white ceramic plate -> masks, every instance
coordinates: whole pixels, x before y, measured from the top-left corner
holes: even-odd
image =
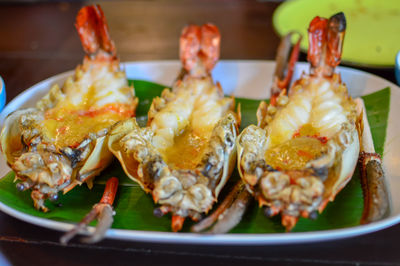
[[[307,242],[336,239],[359,235],[383,229],[400,222],[400,193],[395,193],[400,191],[400,133],[400,120],[396,116],[400,114],[400,88],[394,84],[374,75],[350,68],[341,67],[337,70],[342,74],[342,78],[350,90],[351,95],[355,97],[371,93],[389,86],[392,88],[391,95],[389,118],[383,163],[391,196],[391,213],[389,217],[378,222],[348,228],[331,230],[299,233],[243,234],[206,235],[188,233],[156,232],[113,229],[108,230],[106,237],[118,239],[155,242],[180,243],[237,245],[258,244],[278,244]],[[264,99],[269,97],[269,88],[271,84],[271,79],[275,64],[271,61],[220,61],[213,72],[214,79],[220,82],[226,93],[241,97],[257,99]],[[171,85],[180,69],[180,61],[153,61],[151,62],[135,62],[125,63],[124,67],[129,79],[138,79],[147,80],[167,85]],[[33,106],[48,90],[51,85],[55,83],[61,84],[73,72],[68,72],[50,78],[35,85],[22,93],[7,105],[0,115],[1,125],[7,114],[19,108]],[[49,220],[28,215],[20,212],[0,203],[0,210],[21,220],[41,226],[62,231],[66,231],[72,228],[71,224]],[[298,78],[303,71],[308,71],[308,65],[304,63],[297,64],[294,78]],[[4,176],[10,170],[3,159],[0,159],[0,176]]]

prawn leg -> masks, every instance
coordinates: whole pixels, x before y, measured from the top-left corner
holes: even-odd
[[[385,177],[382,165],[382,161],[380,155],[375,152],[373,141],[366,113],[365,106],[361,98],[357,98],[355,101],[357,102],[358,108],[362,113],[363,132],[361,142],[361,150],[359,160],[360,175],[364,198],[364,208],[360,224],[367,224],[381,219],[387,215],[390,210],[390,206],[389,202],[388,193],[385,181]]]
[[[88,224],[93,220],[98,219],[98,223],[94,232],[91,236],[82,238],[82,242],[87,243],[94,243],[98,242],[103,239],[106,232],[111,226],[113,222],[113,216],[115,213],[113,209],[112,205],[114,201],[118,187],[118,180],[116,177],[112,177],[107,181],[104,193],[99,203],[95,204],[92,209],[76,226],[66,233],[60,238],[60,242],[65,245],[77,234],[84,232],[87,228]]]

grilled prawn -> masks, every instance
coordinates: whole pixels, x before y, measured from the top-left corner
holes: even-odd
[[[153,212],[158,216],[172,211],[172,231],[180,230],[186,217],[190,217],[195,220],[199,218],[202,213],[209,211],[234,168],[236,153],[235,142],[241,117],[234,112],[235,103],[233,98],[225,98],[219,84],[213,82],[210,72],[218,60],[219,55],[220,33],[215,25],[207,24],[200,27],[193,25],[185,27],[180,38],[180,55],[183,66],[182,71],[174,85],[172,90],[165,89],[160,97],[154,98],[148,114],[148,126],[140,129],[134,118],[117,124],[110,133],[109,148],[119,160],[128,176],[133,180],[139,183],[144,190],[151,193],[155,202],[162,206]]]
[[[348,182],[352,176],[356,165],[360,149],[359,138],[359,129],[360,117],[355,103],[349,95],[346,87],[341,81],[339,74],[334,73],[334,68],[339,64],[346,23],[344,13],[339,13],[328,19],[317,17],[312,20],[309,29],[309,41],[308,60],[311,64],[310,73],[294,83],[287,96],[284,89],[269,105],[261,104],[257,114],[259,126],[248,126],[237,139],[238,155],[238,169],[242,178],[261,206],[267,206],[266,213],[271,216],[281,213],[283,225],[289,230],[293,228],[300,216],[312,218],[325,207]]]
[[[67,192],[76,185],[85,182],[90,186],[93,178],[108,165],[112,158],[112,154],[107,149],[107,134],[110,126],[119,121],[134,116],[137,100],[134,96],[134,89],[129,86],[124,72],[120,70],[114,44],[110,38],[106,21],[102,11],[99,6],[88,6],[81,9],[77,15],[76,26],[86,54],[82,65],[77,67],[73,76],[69,77],[61,88],[57,85],[52,86],[49,92],[37,103],[36,107],[22,110],[15,111],[6,118],[1,134],[1,148],[10,167],[15,171],[16,179],[22,181],[16,185],[19,190],[31,189],[31,195],[35,207],[44,211],[48,210],[43,203],[47,198],[56,199],[59,191]]]

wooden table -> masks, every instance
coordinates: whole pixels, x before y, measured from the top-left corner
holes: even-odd
[[[61,232],[49,230],[17,220],[0,212],[0,263],[21,264],[33,263],[65,265],[74,264],[131,264],[138,265],[149,264],[162,265],[177,264],[192,265],[222,264],[237,265],[245,263],[255,265],[268,263],[290,265],[400,265],[399,241],[400,237],[400,224],[379,232],[353,238],[319,243],[275,246],[215,246],[177,245],[106,240],[94,245],[83,245],[76,241],[67,246],[60,245],[58,241]],[[221,59],[274,59],[275,52],[279,39],[273,29],[271,20],[274,9],[278,6],[278,2],[234,1],[166,1],[156,0],[128,2],[118,1],[101,2],[109,24],[121,61],[167,59],[178,59],[178,37],[183,26],[188,23],[198,23],[213,22],[220,28],[222,36]],[[38,3],[0,4],[0,74],[6,82],[8,102],[21,92],[36,83],[53,75],[72,69],[82,60],[83,52],[77,34],[73,25],[76,13],[84,3],[74,1],[70,3]],[[395,80],[393,70],[365,69],[393,81]]]

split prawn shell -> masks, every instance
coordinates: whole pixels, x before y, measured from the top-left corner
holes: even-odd
[[[22,141],[23,129],[20,123],[24,116],[31,114],[39,116],[35,123],[40,124],[44,119],[44,112],[52,108],[65,99],[66,95],[59,86],[56,84],[51,87],[49,91],[36,105],[37,107],[18,110],[11,113],[7,116],[4,122],[0,137],[0,147],[8,165],[16,172],[16,178],[25,181],[27,178],[16,169],[14,164],[19,157],[24,154],[27,150]],[[91,187],[93,178],[98,175],[111,163],[113,156],[108,147],[108,137],[107,133],[110,128],[104,128],[97,132],[93,132],[81,140],[77,146],[87,142],[89,143],[84,146],[88,148],[85,158],[81,161],[77,161],[75,166],[71,165],[67,166],[72,168],[68,183],[64,182],[60,188],[66,193],[76,185],[85,182]],[[131,102],[134,110],[138,100],[134,95],[134,89],[128,85],[126,78],[126,83],[125,88],[130,90],[126,92],[126,101]],[[75,76],[68,78],[65,84],[73,82],[73,78],[81,78],[85,73],[81,71],[87,66],[84,65],[76,67]],[[64,156],[61,151],[62,146],[57,148],[53,147],[52,153],[56,156]],[[60,185],[55,182],[49,182],[44,181],[38,183],[44,183],[52,189]],[[120,71],[112,73],[119,81],[126,76]],[[114,62],[109,67],[114,70],[118,64]],[[49,140],[43,137],[45,143],[55,146]],[[29,127],[29,130],[37,130]]]
[[[23,145],[20,139],[21,133],[21,129],[18,123],[18,121],[22,115],[33,112],[38,110],[35,108],[26,108],[28,109],[17,110],[9,114],[6,118],[4,122],[0,137],[0,147],[3,155],[6,161],[11,168],[15,161],[19,152],[23,150]]]
[[[125,172],[130,179],[138,183],[146,193],[152,193],[156,183],[160,178],[159,176],[166,172],[169,173],[173,171],[162,159],[160,154],[151,143],[153,133],[149,127],[141,128],[136,121],[136,117],[120,122],[114,125],[109,134],[108,147],[114,155],[119,161]],[[229,130],[235,140],[232,144],[233,145],[225,155],[223,160],[223,169],[219,176],[212,176],[207,178],[219,181],[214,188],[211,188],[212,192],[212,198],[205,208],[194,208],[186,211],[192,212],[194,211],[199,213],[208,212],[212,207],[212,203],[216,202],[219,194],[222,189],[231,175],[236,164],[236,138],[238,133],[239,123],[239,116],[231,112],[221,118],[214,128],[213,133],[222,125],[226,126],[223,130]],[[124,149],[121,144],[121,139],[132,133],[140,144],[140,148],[133,150]],[[158,157],[152,161],[158,161],[160,167],[157,169],[151,169],[154,164],[150,166],[138,157],[138,153],[145,153],[149,157]],[[193,171],[197,174],[196,178],[204,177],[200,171]],[[208,143],[209,146],[204,149],[210,149],[210,143]],[[186,213],[184,216],[191,215]],[[180,169],[184,171],[186,169]],[[159,204],[165,204],[161,202]]]
[[[21,130],[19,123],[21,116],[31,112],[37,112],[37,108],[28,108],[30,109],[19,110],[12,113],[6,118],[1,133],[0,140],[2,153],[8,164],[15,171],[14,163],[19,156],[23,154],[24,147],[21,141]],[[83,164],[80,164],[79,168],[75,168],[70,179],[76,183],[73,184],[81,184],[81,181],[76,180],[77,176],[83,177],[85,181],[96,176],[109,165],[112,159],[112,153],[109,152],[107,145],[107,135],[105,135],[95,139],[93,144],[91,144],[91,151]],[[16,177],[19,178],[19,172],[16,170]],[[51,187],[52,187],[52,184],[46,184]]]
[[[118,123],[113,126],[109,133],[108,144],[108,148],[119,161],[124,171],[128,177],[140,185],[143,190],[148,193],[152,190],[152,186],[153,182],[147,182],[144,180],[149,180],[151,177],[143,167],[140,162],[137,158],[135,158],[134,154],[124,150],[120,144],[120,140],[129,133],[134,132],[139,135],[147,135],[144,129],[139,126],[135,118],[131,118],[126,120],[125,120]],[[149,145],[148,148],[152,148]]]
[[[310,212],[315,210],[322,212],[328,202],[333,201],[338,192],[347,184],[353,175],[357,162],[360,150],[360,140],[361,114],[353,114],[350,123],[350,128],[347,140],[350,141],[344,145],[340,144],[333,139],[339,139],[338,132],[331,140],[333,146],[341,147],[345,146],[345,148],[336,153],[333,164],[325,166],[328,172],[328,178],[321,180],[323,187],[322,197],[311,207],[305,210],[301,211],[296,215],[292,215],[287,213],[286,207],[276,206],[273,201],[266,200],[262,194],[259,183],[262,176],[266,176],[269,173],[282,173],[272,168],[266,163],[265,154],[268,148],[267,137],[267,132],[268,123],[263,122],[267,115],[267,106],[262,102],[259,107],[258,114],[258,125],[266,125],[265,129],[255,125],[251,125],[244,129],[238,137],[236,145],[237,151],[238,170],[241,178],[247,183],[247,189],[260,200],[260,206],[265,205],[273,208],[273,215],[282,212],[282,214],[292,216],[297,218],[301,216],[307,217]],[[245,153],[247,158],[251,157],[252,161],[246,161],[254,166],[251,172],[246,171],[242,164]],[[354,103],[354,110],[356,105],[348,94],[344,94],[347,100]],[[307,81],[306,80],[307,76],[296,83],[298,84]],[[332,82],[340,82],[340,78],[335,77]],[[290,230],[294,223],[286,228]],[[289,92],[289,102],[292,95]],[[307,172],[306,166],[302,171]]]

